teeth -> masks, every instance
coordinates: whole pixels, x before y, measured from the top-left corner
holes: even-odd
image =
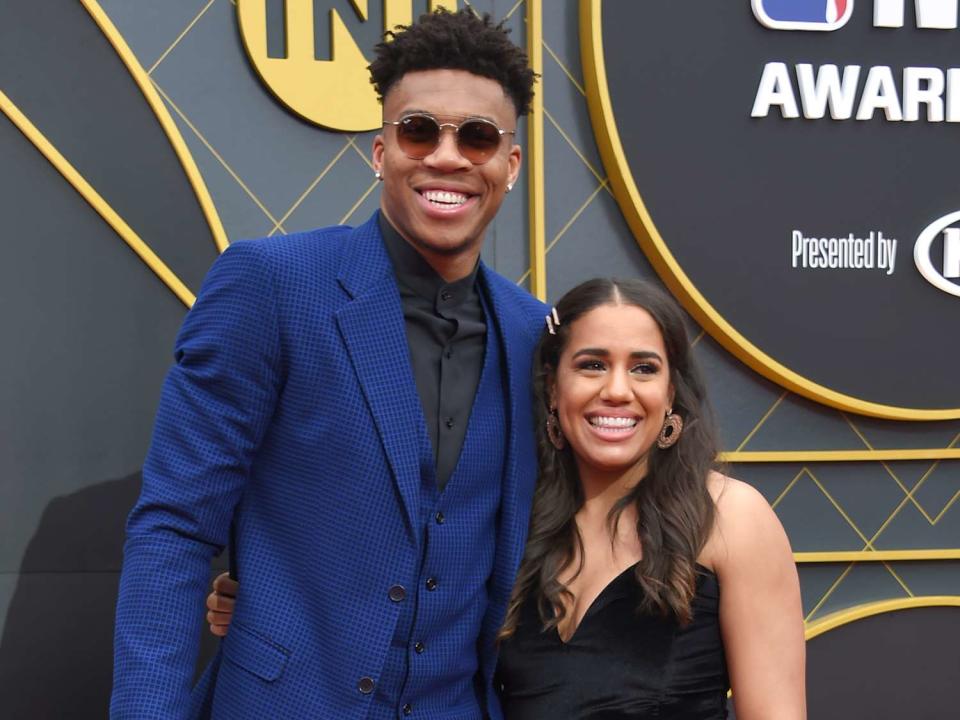
[[[467,201],[468,197],[466,194],[454,192],[445,191],[427,190],[422,193],[426,199],[433,203],[443,205],[461,205]]]
[[[634,427],[637,423],[636,418],[620,417],[593,416],[588,421],[593,425],[599,427],[624,428],[629,428]]]

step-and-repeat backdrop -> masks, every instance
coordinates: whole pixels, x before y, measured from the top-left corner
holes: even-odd
[[[810,718],[947,718],[960,706],[960,220],[960,35],[956,0],[757,0],[642,2],[587,0],[76,0],[18,0],[0,4],[0,324],[5,340],[0,375],[0,716],[14,718],[102,718],[109,693],[113,612],[126,514],[138,493],[141,464],[175,333],[212,260],[233,240],[364,220],[379,204],[369,147],[381,113],[365,72],[369,50],[384,31],[434,7],[469,7],[505,20],[541,75],[535,111],[520,124],[528,169],[487,235],[484,260],[546,300],[593,275],[637,276],[662,282],[687,309],[698,358],[707,371],[732,473],[755,485],[773,505],[790,535],[800,573],[807,626]]]

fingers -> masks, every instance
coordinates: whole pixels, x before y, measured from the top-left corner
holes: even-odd
[[[228,633],[230,621],[232,617],[232,613],[224,613],[213,611],[207,611],[206,618],[212,634],[222,637]]]
[[[240,585],[230,578],[228,573],[223,573],[216,578],[213,583],[213,591],[206,597],[206,605],[208,609],[206,617],[211,633],[219,637],[225,637],[228,633],[235,604],[235,598]]]
[[[229,577],[229,573],[222,573],[213,581],[213,589],[215,593],[233,598],[237,594],[239,587],[239,583]]]

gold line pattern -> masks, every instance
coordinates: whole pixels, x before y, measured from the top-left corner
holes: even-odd
[[[960,548],[952,549],[933,549],[893,550],[829,551],[803,552],[793,552],[795,562],[803,564],[810,563],[827,563],[831,564],[853,562],[885,562],[928,561],[953,561],[960,560]]]
[[[916,597],[900,598],[868,603],[832,613],[807,625],[805,636],[808,641],[824,633],[851,622],[880,614],[902,610],[927,607],[960,607],[960,596],[922,596]]]
[[[545,184],[544,163],[545,159],[544,116],[544,100],[541,92],[535,92],[527,122],[528,201],[528,233],[530,272],[529,292],[542,301],[546,301],[547,289],[545,236],[546,233]],[[526,0],[526,20],[527,26],[526,41],[529,64],[534,73],[542,77],[543,69],[542,15],[543,11],[542,0]]]
[[[159,94],[181,119],[214,157],[250,198],[275,226],[285,233],[283,226],[273,215],[225,160],[222,156],[209,142],[178,106],[171,99],[154,79],[153,84]]]
[[[174,294],[189,308],[195,300],[195,296],[167,265],[156,254],[39,130],[1,90],[0,93],[0,109],[55,168]]]
[[[374,180],[364,193],[359,198],[343,217],[337,223],[342,225],[346,224],[354,213],[364,201],[377,186],[380,182],[378,180]]]
[[[808,472],[806,467],[803,467],[794,477],[781,492],[771,505],[772,509],[776,509],[779,504],[804,474]]]
[[[523,3],[525,0],[518,0],[513,6],[506,14],[503,18],[504,21],[509,19]]]
[[[589,161],[585,156],[546,108],[544,108],[544,115],[551,123],[579,158],[595,177],[600,182],[607,182],[607,180]]]
[[[805,623],[809,621],[827,601],[829,598],[846,578],[857,563],[850,563],[819,600],[811,610],[805,617]]]
[[[725,462],[738,463],[742,462],[757,463],[831,462],[902,461],[960,459],[960,449],[952,448],[942,449],[923,449],[857,450],[831,450],[825,451],[815,450],[767,451],[726,451],[721,453],[720,458]]]
[[[915,595],[898,574],[894,570],[889,564],[888,562],[884,560],[883,565],[887,571],[891,574],[898,583],[910,597],[914,597]]]
[[[371,160],[367,155],[356,143],[356,136],[354,135],[350,136],[348,141],[355,151],[360,156],[370,169],[372,171],[375,169]]]
[[[605,179],[592,192],[587,199],[573,214],[563,227],[557,233],[546,248],[548,254],[580,216],[594,200],[601,191],[607,187]]]
[[[221,220],[200,172],[179,130],[142,66],[110,19],[95,0],[81,0],[81,3],[110,43],[142,93],[168,139],[188,179],[207,222],[217,248],[221,253],[229,244]]]
[[[876,541],[889,525],[899,514],[902,509],[913,499],[913,495],[921,486],[933,471],[937,464],[935,463],[915,485],[913,489],[908,493],[879,528],[871,539],[871,542]],[[951,507],[960,493],[959,491],[947,504],[944,509],[935,519],[930,519],[928,514],[924,512],[922,514],[928,521],[932,525],[936,525],[945,512]]]
[[[782,402],[787,395],[789,391],[784,391],[762,417],[759,421],[743,440],[737,448],[737,452],[741,451],[759,430]]]
[[[178,36],[173,42],[161,55],[147,71],[148,75],[152,73],[165,59],[169,54],[192,29],[194,26],[213,4],[216,0],[210,0]]]
[[[807,474],[824,495],[830,502],[841,516],[856,533],[865,544],[865,549],[873,550],[874,549],[871,543],[861,531],[843,508],[832,496],[826,489],[815,475],[807,468]]]
[[[338,152],[321,172],[307,187],[291,206],[277,222],[269,233],[272,237],[278,230],[282,230],[282,223],[286,222],[289,218],[336,164],[345,153],[353,145],[353,136],[350,136]]]
[[[543,44],[544,48],[578,91],[581,96],[586,96],[586,92],[580,83],[576,80],[571,72],[545,41]]]

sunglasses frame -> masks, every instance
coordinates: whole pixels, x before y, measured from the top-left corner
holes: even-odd
[[[400,146],[399,135],[399,128],[406,121],[412,118],[426,118],[433,122],[438,128],[435,145],[425,154],[418,157],[409,153],[401,147],[401,149],[407,157],[413,160],[421,160],[433,153],[439,147],[443,130],[447,127],[452,128],[456,136],[457,152],[474,165],[482,165],[489,161],[500,148],[504,135],[516,135],[516,130],[503,130],[493,122],[484,118],[474,117],[466,117],[459,123],[441,122],[435,117],[427,113],[416,112],[407,114],[395,121],[382,121],[383,126],[393,126],[398,128],[398,146]],[[498,135],[498,144],[489,157],[477,163],[462,152],[460,141],[460,130],[465,124],[473,122],[482,123],[495,129]]]

